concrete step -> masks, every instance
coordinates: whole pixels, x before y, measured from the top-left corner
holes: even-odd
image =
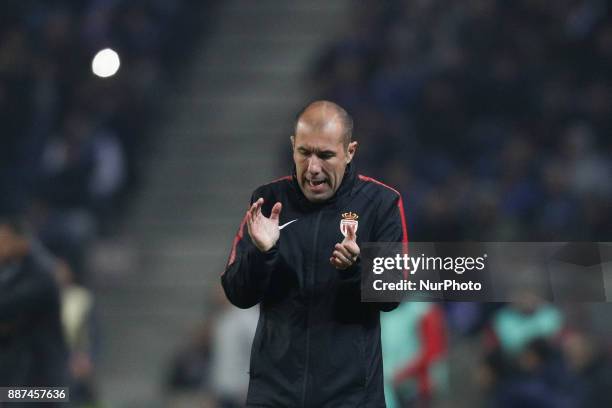
[[[189,174],[193,177],[190,179],[175,178],[173,182],[184,182],[185,187],[189,189],[197,189],[201,184],[201,180],[205,179],[222,184],[219,180],[220,172],[222,172],[226,175],[241,175],[253,168],[259,168],[265,163],[270,161],[268,151],[259,152],[255,151],[252,155],[247,152],[241,151],[237,151],[233,154],[229,154],[226,156],[215,155],[212,157],[203,158],[195,156],[182,158],[183,157],[170,158],[160,163],[153,171],[168,175],[171,177],[179,177],[185,174]],[[166,182],[171,180],[161,179],[158,180]]]
[[[264,94],[241,95],[237,97],[230,96],[214,97],[205,94],[196,96],[188,95],[176,99],[176,103],[184,105],[186,113],[197,113],[197,120],[191,124],[214,125],[216,120],[221,119],[230,122],[241,120],[243,126],[254,125],[259,127],[265,126],[258,122],[264,117],[272,116],[279,120],[284,119],[285,124],[290,112],[295,112],[297,107],[303,106],[303,96],[299,94],[282,93],[282,104],[279,104],[279,93],[266,93]]]
[[[310,0],[306,2],[297,2],[277,0],[258,0],[256,3],[251,0],[233,0],[226,3],[224,10],[226,13],[235,11],[256,13],[260,14],[274,12],[290,12],[306,10],[323,10],[340,14],[346,11],[347,1],[339,0],[331,2],[328,0]]]
[[[248,65],[252,67],[264,67],[274,64],[292,64],[292,66],[305,62],[304,58],[310,58],[309,46],[313,41],[312,37],[301,35],[289,36],[285,33],[262,38],[245,35],[225,35],[209,47],[206,53],[202,55],[201,60],[206,67],[235,66],[235,62],[243,62],[248,61]],[[247,24],[247,20],[252,20],[248,15],[244,15],[244,20],[236,18],[236,25]],[[281,23],[290,26],[295,26],[289,18]],[[318,31],[312,30],[315,35]],[[297,57],[297,61],[291,61]],[[303,68],[296,72],[302,72]],[[270,21],[265,24],[274,23]]]
[[[193,132],[200,129],[203,135],[214,134],[221,130],[227,133],[235,133],[248,131],[252,128],[259,130],[263,128],[268,129],[271,134],[284,135],[292,131],[293,119],[293,114],[303,107],[305,101],[300,97],[295,97],[291,100],[280,105],[272,99],[262,99],[259,103],[255,103],[251,100],[241,104],[239,100],[233,108],[226,106],[218,106],[213,103],[202,102],[188,106],[177,113],[177,124],[175,128],[179,133]]]
[[[143,248],[140,255],[144,260],[149,259],[154,262],[158,261],[158,257],[161,252],[177,256],[205,256],[214,259],[221,259],[227,257],[236,231],[239,225],[241,217],[235,225],[235,230],[226,237],[216,237],[215,242],[204,242],[203,238],[196,239],[186,234],[164,234],[159,236],[151,235],[142,239]]]
[[[210,195],[210,187],[205,188],[202,184],[195,185],[185,180],[168,186],[154,185],[147,186],[142,192],[143,197],[145,197],[147,202],[161,199],[165,200],[170,199],[186,199],[205,198],[204,195]],[[215,194],[230,198],[235,189],[230,186],[222,186],[225,188],[218,189],[220,188],[215,189]]]
[[[154,313],[166,313],[175,310],[180,310],[191,309],[194,307],[189,303],[195,300],[198,304],[204,300],[205,294],[203,291],[209,284],[203,280],[199,285],[185,288],[174,285],[176,287],[162,287],[158,285],[148,285],[148,276],[141,276],[140,285],[110,285],[107,287],[102,286],[95,292],[101,297],[106,297],[112,294],[113,302],[116,306],[130,306],[122,310],[125,312]],[[154,274],[172,274],[174,265],[165,265],[166,271],[163,266],[156,270]],[[152,301],[154,300],[158,302],[158,307],[150,308],[139,302],[141,300]],[[113,307],[105,311],[110,312],[114,309],[122,309],[118,307]],[[179,303],[168,304],[177,300],[178,298]],[[204,269],[204,264],[200,266]],[[110,307],[109,303],[105,304]]]
[[[160,386],[165,375],[170,359],[177,347],[181,344],[195,322],[202,320],[203,314],[195,316],[183,314],[179,316],[174,315],[154,314],[134,314],[123,316],[112,313],[106,313],[101,316],[101,321],[105,322],[101,328],[107,334],[103,339],[103,356],[100,360],[100,371],[104,373],[106,379],[119,378],[129,379],[127,383],[138,392],[142,392],[141,398],[150,397],[160,390]],[[140,377],[148,378],[145,383],[137,383]],[[112,364],[119,360],[120,364]],[[121,385],[116,383],[114,388]],[[159,343],[158,339],[165,339]]]
[[[222,216],[217,219],[209,216],[205,218],[195,216],[188,219],[172,219],[165,217],[157,217],[149,219],[145,219],[141,217],[133,222],[132,232],[134,235],[143,234],[163,236],[164,235],[182,235],[192,237],[195,239],[202,239],[202,237],[215,237],[224,236],[235,231],[241,219]],[[247,206],[244,206],[245,212]]]
[[[180,226],[187,223],[191,223],[193,219],[199,218],[205,213],[211,218],[217,215],[230,214],[240,214],[241,217],[249,204],[250,200],[251,191],[237,192],[244,199],[233,199],[227,195],[221,196],[214,195],[214,192],[198,195],[189,193],[162,195],[151,198],[148,205],[140,210],[139,220],[169,219],[175,221]],[[239,183],[238,178],[228,179],[228,182]],[[254,186],[257,184],[253,183],[250,185]],[[141,220],[139,223],[144,224]],[[182,197],[182,201],[178,200]]]
[[[216,166],[199,168],[191,167],[182,169],[178,166],[163,166],[166,171],[158,170],[148,178],[156,177],[168,185],[172,183],[179,183],[187,189],[197,190],[194,184],[199,183],[202,187],[206,186],[207,191],[198,195],[200,202],[190,201],[177,202],[174,194],[143,197],[143,201],[157,207],[160,203],[165,210],[168,206],[182,208],[187,212],[193,208],[201,206],[220,197],[225,202],[232,208],[228,200],[227,194],[216,195],[216,186],[235,186],[237,195],[249,194],[258,186],[278,177],[278,172],[256,165],[232,166],[226,163]],[[244,205],[245,200],[240,200],[240,206]],[[237,160],[233,163],[239,163],[245,160]],[[190,170],[198,176],[190,174]],[[149,193],[143,191],[143,195]],[[241,186],[249,186],[245,188]]]
[[[291,38],[319,34],[318,41],[322,38],[321,34],[325,33],[328,37],[330,32],[337,28],[339,13],[329,9],[308,5],[300,7],[300,4],[309,2],[280,2],[276,5],[267,9],[260,6],[258,1],[255,8],[250,1],[251,6],[231,7],[227,9],[223,16],[224,20],[224,32],[230,35],[235,35],[245,33],[264,32],[268,35],[275,32],[284,38]]]
[[[160,144],[150,152],[149,159],[158,166],[162,163],[170,163],[184,160],[185,165],[211,163],[217,165],[221,158],[238,159],[259,160],[259,156],[269,160],[270,151],[283,150],[289,155],[291,154],[291,144],[289,135],[280,138],[276,135],[259,136],[255,134],[251,135],[246,134],[244,138],[234,138],[223,140],[220,135],[211,141],[211,137],[194,139],[190,143],[182,139],[165,141],[164,146]],[[245,143],[249,143],[252,147],[245,152],[244,147]]]
[[[177,151],[181,153],[187,152],[193,148],[200,152],[204,151],[214,145],[227,145],[219,148],[229,151],[236,150],[244,151],[244,143],[258,142],[251,145],[255,147],[271,148],[279,143],[289,143],[289,138],[293,133],[294,124],[292,119],[285,118],[281,121],[262,120],[261,122],[268,123],[270,127],[262,127],[262,123],[242,123],[241,127],[229,123],[225,126],[214,127],[209,124],[203,127],[189,126],[181,126],[174,129],[167,129],[160,134],[157,146],[152,149],[153,154],[167,152],[170,156]]]
[[[194,88],[207,97],[218,99],[222,97],[229,99],[234,99],[244,97],[257,98],[263,95],[283,95],[286,89],[290,88],[292,85],[289,78],[269,76],[270,77],[250,80],[244,79],[240,81],[228,80],[216,81],[212,80],[194,84]],[[178,95],[178,97],[184,96],[184,94]]]

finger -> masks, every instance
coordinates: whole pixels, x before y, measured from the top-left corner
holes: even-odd
[[[250,204],[249,209],[250,210],[257,205],[258,205],[258,203],[263,199],[261,198],[260,198],[256,200]]]
[[[346,269],[351,266],[350,265],[335,257],[334,258],[334,266],[338,269],[342,269],[342,270]]]
[[[346,268],[338,259],[334,257],[330,257],[330,263],[337,269],[346,269]]]
[[[352,255],[351,254],[343,244],[336,244],[335,247],[335,249],[339,251],[348,259],[352,259]]]
[[[347,228],[347,238],[352,241],[356,241],[356,234],[355,227],[352,225],[348,225]]]
[[[282,203],[278,202],[273,206],[270,217],[271,218],[269,219],[278,221],[282,208]]]
[[[251,217],[255,217],[257,213],[257,209],[259,200],[255,202],[251,205],[251,206],[249,210]]]
[[[332,255],[337,258],[344,264],[349,267],[352,263],[352,261],[341,253],[340,251],[336,250],[334,251],[333,251]]]
[[[260,215],[261,217],[261,210],[264,202],[263,198],[259,198],[256,203],[257,203],[256,215],[259,217]]]
[[[263,202],[263,198],[259,198],[252,204],[251,209],[257,209]]]
[[[332,264],[335,268],[336,266],[336,262],[337,262],[333,256],[329,258],[329,260],[330,264]]]
[[[252,225],[253,221],[252,220],[251,209],[250,209],[246,212],[245,221],[246,219],[247,229],[250,236],[251,236]]]
[[[352,258],[357,258],[360,254],[360,249],[356,242],[352,241],[348,241],[348,242],[342,244],[343,248],[345,248],[349,253]]]

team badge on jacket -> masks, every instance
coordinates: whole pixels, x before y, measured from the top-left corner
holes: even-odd
[[[347,227],[352,225],[354,227],[354,231],[356,234],[358,227],[358,222],[357,220],[359,217],[356,213],[352,212],[345,212],[347,213],[342,213],[342,218],[340,221],[340,230],[344,237],[346,237],[348,232]]]

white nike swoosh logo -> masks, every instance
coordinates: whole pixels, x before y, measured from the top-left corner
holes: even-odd
[[[293,220],[288,222],[280,226],[279,225],[279,230],[281,230],[290,224],[298,220],[299,219],[295,219]]]

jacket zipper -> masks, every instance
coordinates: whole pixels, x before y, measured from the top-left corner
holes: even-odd
[[[310,297],[313,293],[309,293],[309,289],[306,289],[307,296],[306,335],[305,367],[304,376],[304,381],[302,395],[302,407],[305,408],[306,404],[307,389],[309,365],[310,333],[309,327],[310,313]],[[323,211],[320,211],[317,215],[314,231],[312,259],[312,282],[311,288],[314,287],[315,277],[318,237],[318,232]]]

